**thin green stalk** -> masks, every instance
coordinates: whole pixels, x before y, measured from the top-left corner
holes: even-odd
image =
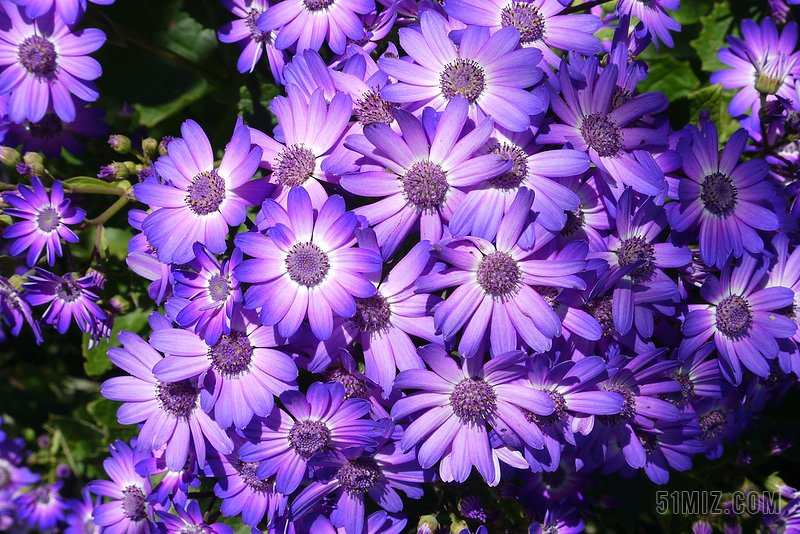
[[[79,227],[78,231],[81,231],[91,227],[102,225],[106,222],[130,201],[128,197],[123,192],[123,195],[100,215],[93,219],[86,221]]]

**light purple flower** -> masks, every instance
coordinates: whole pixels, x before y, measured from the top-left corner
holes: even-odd
[[[62,277],[37,267],[35,275],[31,274],[23,287],[27,292],[25,297],[30,305],[37,306],[50,303],[41,320],[42,323],[53,325],[62,334],[66,332],[73,318],[81,331],[88,333],[92,332],[96,321],[105,319],[106,315],[95,302],[100,298],[95,292],[95,279],[90,275],[75,279],[72,273],[67,273]]]
[[[282,70],[289,56],[286,52],[275,47],[276,31],[266,32],[258,29],[258,18],[271,7],[270,0],[221,0],[224,6],[240,19],[222,25],[217,33],[220,41],[227,43],[237,43],[243,48],[237,63],[237,68],[240,73],[253,72],[265,50],[273,77],[277,84],[283,83]]]
[[[39,324],[33,317],[30,305],[19,291],[4,277],[0,277],[0,314],[7,325],[11,327],[11,334],[16,337],[21,331],[23,324],[27,322],[31,326],[38,345],[43,341]]]
[[[621,15],[638,18],[643,23],[646,30],[650,33],[657,48],[659,39],[669,47],[673,47],[674,43],[670,31],[681,32],[681,26],[666,13],[666,9],[677,12],[680,8],[680,0],[620,0],[617,6],[617,12]]]
[[[102,503],[102,497],[98,496],[93,503],[90,493],[86,487],[82,492],[82,500],[72,500],[69,504],[69,514],[66,519],[67,527],[63,534],[99,534],[100,527],[94,523],[92,515],[95,508],[99,507]]]
[[[38,18],[44,16],[55,6],[55,11],[64,22],[69,25],[74,25],[82,18],[87,8],[87,0],[11,0],[16,4],[26,7],[26,15],[32,19]],[[103,5],[109,5],[113,4],[115,0],[88,0],[96,4]]]
[[[59,492],[63,486],[63,480],[51,485],[42,484],[28,492],[17,494],[14,501],[16,509],[16,516],[25,522],[28,526],[36,528],[42,531],[46,531],[55,527],[64,520],[68,504]]]

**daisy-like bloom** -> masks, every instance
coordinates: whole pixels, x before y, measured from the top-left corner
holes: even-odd
[[[362,534],[400,534],[404,531],[407,524],[407,520],[402,514],[388,514],[384,511],[378,511],[367,517]],[[322,514],[310,513],[303,516],[303,526],[305,530],[298,531],[304,534],[346,534],[345,528],[341,527],[338,529],[334,528],[329,518]]]
[[[554,248],[561,249],[569,242],[582,240],[588,242],[590,252],[603,251],[607,249],[605,241],[605,237],[613,226],[613,219],[605,205],[601,191],[605,180],[598,169],[594,168],[581,175],[564,178],[560,180],[561,184],[578,196],[580,201],[579,206],[576,210],[566,212],[566,221],[563,228],[551,243]]]
[[[717,126],[709,120],[700,131],[692,125],[687,126],[691,136],[691,143],[685,138],[678,142],[677,149],[683,160],[683,170],[687,177],[679,182],[679,202],[669,213],[669,221],[674,231],[681,232],[700,228],[699,241],[701,256],[704,263],[722,268],[731,253],[738,259],[746,251],[759,254],[765,246],[756,230],[770,231],[778,229],[779,221],[777,215],[769,208],[767,203],[775,194],[775,188],[767,181],[768,165],[763,159],[754,159],[738,165],[748,139],[748,133],[743,129],[736,132],[727,143],[720,156]]]
[[[87,0],[11,0],[16,4],[24,6],[26,15],[32,19],[38,18],[44,16],[55,6],[55,10],[59,17],[68,25],[74,25],[82,18],[87,8]],[[115,0],[88,0],[99,5],[109,5],[113,4]]]
[[[261,326],[256,313],[236,306],[232,315],[230,331],[210,346],[198,335],[183,329],[158,329],[150,335],[150,345],[168,356],[154,366],[154,375],[163,382],[178,382],[199,376],[199,383],[203,388],[200,398],[201,407],[208,413],[213,412],[216,423],[224,429],[235,423],[237,428],[244,428],[255,415],[265,417],[271,413],[274,405],[274,397],[288,390],[296,389],[297,367],[289,356],[274,348],[287,343],[278,336],[275,327]]]
[[[547,108],[546,96],[542,99],[543,91],[531,92],[525,90],[538,83],[542,77],[542,70],[536,66],[541,60],[542,54],[535,48],[517,49],[521,35],[514,27],[501,29],[490,36],[489,28],[478,26],[467,26],[458,49],[448,35],[445,19],[434,10],[426,9],[420,13],[420,29],[403,28],[399,31],[401,47],[410,55],[414,63],[398,58],[384,58],[378,61],[379,67],[391,77],[396,78],[400,83],[387,85],[381,91],[381,96],[390,102],[409,103],[414,111],[429,105],[438,111],[444,109],[449,101],[461,95],[468,101],[471,117],[476,124],[490,115],[498,125],[513,131],[522,132],[530,126],[530,116],[544,112]]]
[[[182,138],[176,138],[169,143],[169,155],[160,158],[154,165],[154,170],[164,182],[147,181],[134,185],[134,194],[138,200],[156,209],[144,220],[142,227],[149,244],[156,249],[158,259],[163,263],[186,263],[194,258],[193,246],[196,241],[202,244],[213,254],[223,254],[226,250],[226,239],[229,226],[238,227],[247,216],[247,206],[258,206],[271,190],[271,186],[264,180],[252,180],[263,152],[259,147],[251,148],[250,130],[239,117],[231,142],[227,146],[219,168],[214,168],[214,153],[206,134],[196,122],[188,119],[181,127]]]
[[[29,468],[20,466],[24,456],[23,449],[25,444],[23,439],[19,438],[10,440],[5,432],[0,431],[0,491],[11,495],[21,488],[27,486],[37,483],[40,479],[40,475],[31,472]]]
[[[651,36],[658,49],[658,38],[668,47],[674,47],[674,42],[670,31],[681,32],[681,25],[671,18],[665,10],[676,11],[680,10],[680,0],[620,0],[617,6],[617,11],[620,16],[627,16],[638,19],[643,23],[646,30]]]
[[[592,34],[601,28],[600,18],[592,14],[558,15],[565,8],[559,0],[445,0],[445,10],[448,15],[466,24],[478,26],[487,26],[494,32],[509,26],[516,28],[520,35],[520,46],[525,47],[536,47],[543,55],[544,61],[552,67],[558,67],[561,58],[551,49],[565,51],[575,51],[586,56],[595,55],[600,49],[600,40]]]
[[[409,335],[413,335],[431,342],[437,342],[441,337],[436,335],[431,310],[440,300],[437,296],[415,293],[415,285],[418,278],[433,267],[429,253],[431,246],[429,242],[423,241],[413,247],[405,257],[397,263],[382,281],[380,272],[365,274],[377,287],[375,295],[367,298],[356,298],[357,313],[351,318],[334,320],[334,334],[327,340],[320,342],[307,368],[311,372],[320,372],[330,364],[341,347],[350,347],[355,340],[363,349],[366,376],[381,386],[384,396],[388,397],[392,390],[392,382],[396,375],[396,370],[424,369],[424,364],[417,354],[416,349]],[[376,241],[373,250],[379,252]]]
[[[717,459],[723,455],[723,439],[733,444],[744,429],[746,423],[752,416],[745,411],[742,406],[743,392],[735,388],[724,398],[706,398],[694,403],[693,408],[698,418],[702,434],[699,438],[705,446],[705,456],[711,460]]]
[[[284,144],[255,129],[251,129],[252,142],[263,150],[260,166],[271,171],[270,182],[277,186],[271,197],[286,208],[289,191],[297,186],[306,189],[311,197],[314,208],[319,210],[328,197],[319,181],[335,181],[335,177],[327,175],[324,169],[326,161],[340,143],[352,113],[352,101],[349,95],[338,92],[327,105],[323,87],[314,90],[309,101],[298,86],[291,84],[286,87],[287,97],[277,96],[270,104],[270,110],[276,115],[282,133]]]
[[[513,162],[500,154],[473,155],[486,143],[493,130],[493,121],[487,117],[477,127],[460,138],[466,124],[469,104],[466,98],[458,96],[450,101],[442,114],[435,131],[431,131],[435,113],[432,108],[427,108],[422,121],[401,108],[393,111],[403,137],[386,124],[375,122],[364,128],[364,135],[349,136],[344,143],[346,147],[365,156],[382,170],[369,170],[344,176],[340,179],[342,187],[355,194],[370,197],[386,197],[379,201],[356,209],[355,213],[365,216],[371,225],[376,225],[375,229],[383,257],[388,259],[397,251],[418,222],[422,240],[438,243],[443,235],[443,224],[448,222],[465,195],[465,189],[511,170]]]
[[[92,493],[112,500],[95,508],[93,513],[94,523],[102,527],[104,532],[125,532],[133,534],[148,534],[157,532],[153,524],[153,507],[147,499],[151,491],[151,482],[149,477],[144,477],[136,473],[135,465],[148,457],[135,451],[137,445],[132,441],[132,447],[118,439],[109,448],[112,457],[104,459],[103,466],[112,481],[96,480],[87,484],[87,489]]]
[[[306,395],[296,391],[288,391],[279,396],[288,413],[276,407],[268,417],[245,430],[244,435],[251,441],[241,446],[240,455],[244,461],[258,463],[257,475],[262,480],[274,475],[277,492],[287,495],[296,490],[307,474],[309,459],[326,450],[340,450],[350,447],[374,446],[383,426],[363,417],[370,411],[370,402],[357,398],[346,398],[344,386],[336,382],[326,383],[316,382],[310,386]]]
[[[108,356],[114,364],[132,375],[112,378],[102,383],[101,392],[106,398],[123,402],[117,413],[120,424],[144,423],[139,434],[137,448],[142,453],[159,449],[166,444],[166,465],[172,471],[179,471],[183,468],[191,449],[195,451],[199,464],[204,465],[206,456],[206,438],[214,449],[224,454],[230,453],[233,447],[231,440],[225,433],[199,406],[199,390],[188,379],[175,382],[163,382],[156,379],[152,370],[157,363],[163,360],[161,355],[137,335],[128,331],[121,331],[117,337],[123,346],[109,349]],[[151,316],[151,323],[167,321]],[[167,325],[159,324],[157,330]]]
[[[542,523],[534,523],[529,526],[528,534],[547,534],[551,532],[557,532],[560,534],[579,534],[584,532],[584,525],[581,519],[577,515],[574,508],[572,508],[566,503],[562,503],[554,508],[546,510]]]
[[[158,517],[165,528],[165,534],[234,534],[233,528],[223,523],[206,524],[203,519],[203,513],[198,502],[193,500],[184,507],[177,504],[174,508],[175,515],[161,510],[156,512]]]
[[[474,465],[490,486],[497,486],[501,476],[498,452],[491,445],[486,425],[490,425],[501,436],[511,431],[524,442],[535,448],[543,447],[542,433],[526,419],[522,410],[544,415],[552,414],[555,409],[553,401],[547,393],[532,388],[524,383],[526,354],[520,351],[505,353],[484,364],[480,357],[462,359],[460,367],[440,345],[429,345],[419,350],[420,355],[432,370],[407,370],[398,374],[393,387],[403,390],[421,390],[397,401],[392,408],[392,420],[401,421],[414,414],[419,414],[408,427],[401,441],[402,450],[408,451],[418,445],[417,457],[422,468],[430,468],[441,459],[439,474],[443,481],[465,482]]]
[[[743,115],[752,109],[752,116],[757,118],[761,107],[760,94],[773,95],[795,101],[797,100],[794,77],[800,74],[800,52],[796,51],[798,36],[798,27],[796,22],[789,22],[780,34],[774,21],[769,17],[765,17],[760,26],[751,19],[742,20],[741,29],[744,40],[731,35],[726,37],[730,48],[719,49],[718,56],[721,61],[732,68],[712,73],[711,83],[721,83],[725,89],[740,89],[729,104],[729,113],[735,117]]]
[[[148,502],[153,502],[168,508],[170,501],[175,505],[186,506],[189,488],[199,486],[201,482],[197,475],[198,470],[195,456],[190,454],[188,461],[180,471],[171,471],[166,467],[165,446],[161,449],[153,452],[151,456],[136,463],[135,470],[139,475],[147,477],[159,477],[160,479],[148,498]]]
[[[66,332],[73,318],[81,331],[88,333],[92,332],[96,321],[105,319],[106,315],[95,302],[100,299],[96,292],[95,279],[90,275],[75,279],[72,273],[67,273],[62,277],[37,267],[35,275],[31,274],[23,287],[27,292],[25,298],[31,306],[37,306],[50,303],[41,320],[42,323],[52,325],[62,334]]]
[[[190,327],[202,337],[208,345],[215,345],[222,334],[231,334],[230,323],[234,304],[242,301],[242,293],[238,281],[232,274],[233,269],[242,261],[242,252],[235,248],[231,257],[220,262],[201,244],[195,242],[193,250],[196,264],[194,271],[177,269],[173,272],[174,282],[173,291],[177,297],[188,300],[176,317],[176,323],[185,328]]]
[[[651,196],[658,196],[662,191],[665,180],[663,172],[656,165],[650,150],[668,148],[668,137],[662,132],[639,124],[631,125],[646,115],[656,114],[666,109],[668,101],[664,94],[655,92],[638,95],[619,107],[612,109],[612,102],[618,77],[618,67],[614,64],[607,65],[598,76],[599,60],[594,56],[583,62],[581,70],[585,81],[576,80],[569,75],[570,70],[566,58],[562,59],[559,74],[561,95],[550,85],[552,109],[564,124],[552,124],[545,130],[540,130],[537,139],[539,143],[562,145],[567,142],[575,149],[588,152],[593,163],[623,185],[632,186],[637,192]]]
[[[345,211],[344,200],[338,195],[330,197],[317,212],[313,207],[310,196],[304,188],[297,187],[290,190],[286,210],[270,198],[263,203],[262,212],[269,228],[269,237],[255,232],[239,233],[235,239],[236,246],[255,259],[245,260],[234,269],[234,276],[242,282],[253,284],[245,292],[245,307],[249,309],[261,308],[261,321],[268,326],[278,325],[280,336],[289,337],[297,331],[304,318],[308,318],[314,335],[321,340],[329,338],[333,330],[333,314],[343,317],[353,317],[358,310],[354,298],[369,298],[376,294],[376,287],[361,274],[378,271],[382,265],[381,256],[368,249],[354,248],[358,220],[354,213]]]
[[[94,502],[92,501],[90,491],[85,487],[82,493],[82,500],[77,500],[73,499],[68,506],[70,513],[66,519],[67,527],[63,534],[99,534],[101,527],[94,523],[92,515],[95,508],[99,507],[102,503],[102,497],[98,496]]]
[[[258,20],[262,13],[266,12],[271,6],[270,0],[221,0],[224,6],[239,18],[222,26],[217,33],[220,41],[227,43],[238,43],[242,50],[237,63],[237,68],[240,73],[253,72],[256,65],[266,50],[271,72],[276,83],[281,84],[283,80],[282,70],[289,56],[286,52],[275,47],[276,32],[272,31],[266,32],[258,29]]]
[[[53,485],[41,485],[26,493],[19,494],[15,499],[16,511],[16,516],[32,527],[45,531],[51,529],[64,520],[68,502],[58,493],[64,484],[62,480]]]
[[[683,357],[681,365],[673,370],[670,377],[681,385],[680,391],[662,394],[660,398],[672,403],[682,409],[688,404],[696,402],[705,397],[722,398],[729,388],[721,373],[719,363],[716,359],[707,359],[716,350],[715,343],[709,342],[702,346],[691,354],[687,354]]]
[[[32,188],[22,184],[18,185],[18,194],[4,194],[5,202],[13,207],[4,209],[4,213],[24,220],[11,225],[4,230],[3,237],[7,239],[16,239],[11,246],[9,251],[11,255],[19,255],[27,250],[27,265],[34,268],[45,248],[49,266],[54,265],[56,257],[62,255],[61,238],[70,243],[77,243],[80,239],[67,225],[76,224],[84,220],[86,214],[84,210],[70,206],[71,200],[65,197],[62,183],[56,179],[49,195],[38,176],[34,176],[31,180]]]
[[[100,64],[86,55],[99,49],[106,40],[105,34],[97,29],[85,29],[72,34],[67,24],[59,16],[46,16],[35,20],[24,14],[25,7],[15,5],[9,0],[1,0],[6,16],[2,16],[9,30],[0,34],[1,67],[5,67],[0,76],[0,94],[10,94],[8,113],[12,122],[20,123],[27,119],[35,124],[43,119],[51,105],[59,118],[66,122],[72,122],[76,116],[76,108],[70,93],[86,102],[93,102],[100,96],[93,81],[103,73]]]
[[[0,277],[0,314],[7,325],[11,327],[11,334],[16,337],[21,331],[23,324],[27,322],[31,326],[38,345],[43,341],[39,324],[33,317],[30,305],[19,291],[4,277]]]
[[[779,350],[777,339],[789,338],[796,334],[797,326],[796,322],[776,311],[794,305],[794,292],[789,287],[775,286],[764,288],[764,279],[769,263],[767,258],[746,253],[735,268],[731,258],[725,265],[719,278],[713,275],[708,277],[700,290],[700,294],[707,304],[690,306],[682,327],[684,337],[680,350],[681,355],[690,354],[712,337],[720,356],[719,361],[723,376],[733,385],[740,385],[742,378],[741,363],[759,377],[767,377],[770,373],[769,361],[776,357]]]
[[[433,250],[432,255],[454,266],[420,278],[417,284],[418,290],[428,292],[438,291],[447,287],[458,286],[436,310],[434,320],[437,331],[441,331],[445,340],[453,340],[459,331],[464,328],[458,347],[461,356],[469,358],[482,353],[488,336],[493,356],[518,349],[521,342],[538,352],[551,349],[551,339],[561,334],[561,322],[551,307],[534,286],[554,288],[585,288],[585,283],[577,274],[585,269],[587,262],[580,260],[543,260],[531,259],[534,249],[526,250],[519,244],[523,231],[528,224],[534,194],[526,188],[521,188],[510,208],[500,223],[495,244],[479,238],[455,239]],[[575,243],[585,257],[587,246]]]

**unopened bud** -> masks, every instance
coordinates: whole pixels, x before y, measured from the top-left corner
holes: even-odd
[[[11,147],[4,147],[0,147],[0,162],[4,165],[9,167],[14,166],[21,160],[21,156],[19,152]]]
[[[92,287],[101,290],[105,284],[107,277],[105,270],[102,266],[98,265],[94,265],[87,270],[86,276],[91,276],[92,280]]]
[[[438,521],[434,515],[424,515],[420,517],[417,529],[417,534],[434,534],[438,531],[439,527]]]
[[[20,162],[16,164],[16,169],[18,173],[24,177],[28,178],[32,178],[34,176],[40,176],[45,174],[44,166],[40,163],[30,165]]]
[[[118,180],[126,178],[130,173],[128,167],[122,163],[115,162],[109,165],[101,167],[100,173],[96,176],[101,179],[112,180]]]
[[[158,149],[159,144],[157,140],[151,137],[147,137],[142,142],[142,149],[145,154],[155,153]]]
[[[469,528],[466,522],[462,519],[458,519],[455,514],[450,513],[450,517],[452,522],[450,526],[450,534],[461,534],[462,531],[467,530],[469,533]]]
[[[59,464],[56,468],[56,476],[60,479],[65,479],[70,477],[72,473],[70,467],[66,464]]]
[[[111,135],[108,142],[112,149],[117,152],[123,154],[129,152],[131,148],[131,140],[127,137],[123,135]]]
[[[158,151],[161,156],[168,156],[168,145],[175,139],[171,136],[164,136],[158,146]]]
[[[23,157],[24,162],[29,165],[33,165],[39,163],[39,164],[43,163],[43,159],[39,153],[35,152],[26,152]]]

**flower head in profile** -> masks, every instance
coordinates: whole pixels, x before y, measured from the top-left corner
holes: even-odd
[[[72,273],[67,273],[62,277],[37,267],[36,274],[29,275],[28,280],[22,287],[27,291],[25,297],[29,304],[36,306],[50,303],[41,320],[43,324],[53,325],[63,335],[68,329],[73,318],[81,331],[88,333],[93,332],[97,321],[105,319],[107,314],[95,303],[99,298],[96,292],[95,278],[89,275],[76,279]]]
[[[38,343],[42,342],[41,330],[38,322],[34,319],[30,305],[17,288],[15,288],[5,277],[0,277],[0,313],[6,325],[11,326],[11,335],[18,336],[21,331],[23,324],[27,322],[31,327]]]
[[[227,43],[238,43],[242,50],[237,63],[237,68],[240,73],[253,72],[262,55],[266,52],[271,72],[276,83],[280,84],[283,80],[282,71],[288,57],[286,51],[276,49],[275,43],[276,31],[263,31],[258,28],[258,18],[271,7],[271,0],[221,0],[224,6],[239,18],[222,26],[217,33],[220,41]]]

